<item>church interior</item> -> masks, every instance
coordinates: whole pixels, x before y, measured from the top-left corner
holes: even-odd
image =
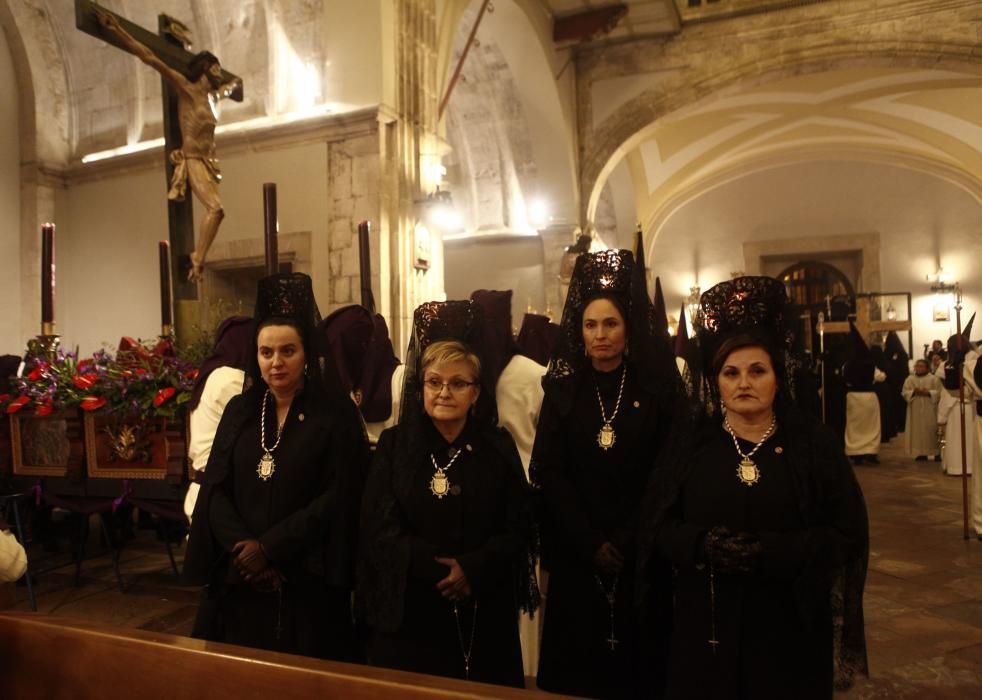
[[[236,88],[210,104],[218,118],[212,141],[221,171],[219,228],[196,281],[190,255],[208,221],[193,171],[183,204],[168,199],[182,124],[157,72],[110,41],[89,0],[0,0],[0,240],[0,354],[23,356],[31,340],[58,337],[61,348],[85,359],[128,338],[206,343],[223,317],[252,311],[258,279],[272,271],[307,273],[322,315],[368,300],[387,323],[395,354],[404,360],[415,310],[422,302],[467,299],[477,289],[510,290],[515,333],[527,312],[560,321],[572,270],[572,249],[629,249],[643,256],[649,291],[658,283],[671,334],[695,331],[701,291],[745,274],[778,277],[799,306],[805,348],[814,358],[848,334],[851,319],[872,346],[895,330],[911,360],[924,357],[932,341],[960,334],[982,302],[982,59],[982,0],[454,0],[101,0],[99,5],[144,30],[181,61],[204,49],[216,55]],[[982,543],[964,515],[973,481],[905,455],[902,434],[883,445],[879,464],[855,466],[870,515],[870,553],[864,605],[871,674],[842,696],[855,698],[967,698],[982,690]],[[60,553],[34,541],[26,550],[40,561],[29,596],[24,582],[0,587],[0,655],[21,657],[3,637],[23,633],[27,650],[55,632],[19,631],[34,603],[41,616],[181,637],[189,635],[199,593],[177,585],[174,574],[184,555],[180,537],[136,527],[133,541],[114,551],[94,515],[80,536],[69,533]],[[12,504],[27,512],[53,471],[15,473],[11,449],[21,428],[13,415],[0,431],[0,515],[13,522]],[[109,474],[99,497],[138,492],[141,473]],[[52,528],[68,531],[78,519],[56,509]],[[413,685],[397,674],[365,681]],[[55,569],[66,553],[85,561]],[[467,687],[449,684],[440,691],[454,697]]]

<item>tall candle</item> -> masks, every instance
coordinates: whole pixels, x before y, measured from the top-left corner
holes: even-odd
[[[373,313],[375,312],[375,305],[371,283],[370,231],[370,222],[362,221],[358,225],[359,264],[361,296],[361,305]]]
[[[41,280],[41,306],[42,334],[53,334],[55,289],[55,253],[54,244],[55,224],[46,222],[42,227]]]
[[[173,323],[172,312],[172,285],[170,251],[168,241],[159,241],[159,268],[162,335],[171,335]]]
[[[278,257],[278,223],[276,189],[276,183],[263,183],[264,229],[266,274],[271,275],[279,272]]]

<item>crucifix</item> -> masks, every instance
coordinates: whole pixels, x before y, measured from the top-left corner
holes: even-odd
[[[873,320],[872,316],[871,299],[873,295],[862,294],[856,296],[856,317],[853,323],[865,341],[869,343],[871,334],[875,332],[887,333],[891,331],[911,331],[911,324],[909,320]],[[840,322],[824,321],[823,333],[850,333],[849,320]]]
[[[215,237],[224,214],[217,189],[221,178],[216,158],[214,134],[217,123],[217,104],[222,97],[239,101],[243,99],[242,79],[222,69],[217,58],[209,52],[191,53],[188,28],[180,22],[165,15],[158,15],[160,37],[88,0],[75,0],[76,26],[80,30],[135,55],[162,76],[169,229],[174,295],[177,301],[197,301],[196,281],[200,280],[208,250]],[[195,245],[191,200],[186,195],[187,186],[207,210]]]

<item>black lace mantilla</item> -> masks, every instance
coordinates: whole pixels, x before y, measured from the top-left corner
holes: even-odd
[[[793,328],[794,313],[788,299],[784,284],[775,278],[760,276],[744,276],[720,283],[705,292],[700,298],[702,325],[697,333],[702,357],[702,368],[689,367],[691,371],[701,370],[704,393],[710,397],[712,410],[718,411],[720,406],[718,389],[711,368],[714,357],[725,341],[742,333],[753,332],[769,338],[774,349],[784,354],[780,359],[782,367],[774,367],[779,371],[781,388],[790,400],[794,394],[793,382],[799,362],[795,349],[795,334]]]
[[[314,296],[311,278],[304,273],[281,273],[259,279],[254,317],[258,325],[269,318],[284,318],[296,320],[303,326],[315,327],[321,320]]]

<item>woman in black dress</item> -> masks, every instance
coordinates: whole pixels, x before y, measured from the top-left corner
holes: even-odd
[[[651,305],[644,286],[643,271],[627,250],[582,254],[577,260],[561,324],[562,335],[543,382],[545,395],[532,456],[532,481],[541,490],[542,566],[549,573],[537,686],[548,691],[596,697],[649,697],[658,692],[665,652],[655,639],[641,639],[639,618],[634,609],[635,545],[640,503],[656,457],[680,411],[681,380],[666,339],[653,334]],[[646,626],[664,634],[667,619]],[[647,608],[657,618],[668,602]]]
[[[538,597],[531,566],[530,547],[533,537],[528,486],[515,444],[506,432],[495,427],[493,388],[482,383],[482,364],[471,343],[481,331],[479,308],[471,302],[432,302],[416,309],[414,333],[406,366],[406,380],[400,424],[382,433],[373,461],[363,500],[357,601],[369,629],[367,656],[369,664],[523,688],[524,678],[518,628],[519,608],[534,609]]]
[[[770,278],[749,276],[717,285],[702,296],[704,327],[700,332],[709,414],[688,435],[681,430],[670,454],[655,476],[646,503],[645,553],[655,562],[659,553],[670,560],[675,571],[672,637],[667,684],[667,697],[710,699],[831,698],[834,684],[847,685],[855,673],[866,673],[862,596],[868,551],[868,525],[863,497],[849,462],[834,434],[795,407],[789,383],[792,335],[785,327],[787,301],[782,283]]]
[[[353,584],[354,546],[363,474],[368,458],[367,442],[354,405],[338,387],[336,379],[325,380],[313,340],[318,315],[310,278],[301,274],[279,274],[260,280],[255,313],[256,330],[253,358],[244,393],[229,401],[219,425],[195,509],[184,574],[186,582],[206,586],[195,627],[195,636],[247,646],[340,660],[356,659],[350,602]]]

